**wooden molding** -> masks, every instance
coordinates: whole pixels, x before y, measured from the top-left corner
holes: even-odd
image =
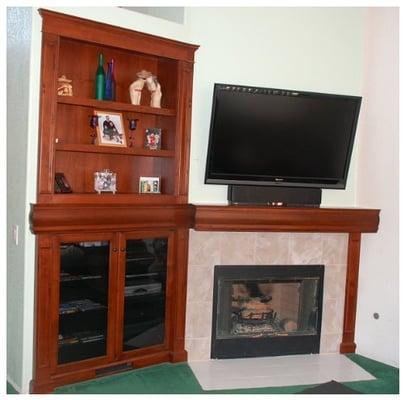
[[[90,230],[100,230],[107,231],[143,229],[164,228],[171,228],[176,229],[182,227],[191,227],[193,222],[194,210],[192,206],[188,205],[120,205],[122,204],[111,205],[89,204],[91,205],[41,204],[31,205],[30,220],[30,228],[32,232],[36,234],[48,232],[86,232]]]
[[[355,327],[356,320],[357,300],[358,283],[359,267],[360,255],[361,233],[350,233],[348,240],[347,271],[346,276],[345,295],[344,318],[342,342],[340,346],[340,353],[351,353],[355,352],[356,344],[354,343]]]
[[[101,38],[104,46],[108,46],[125,49],[142,53],[192,62],[194,61],[194,53],[199,47],[199,46],[136,31],[69,15],[43,9],[39,10],[43,20],[43,32],[55,34],[62,36],[99,44]]]
[[[376,232],[379,224],[379,210],[374,209],[338,208],[300,208],[257,206],[212,206],[196,205],[195,210],[195,216],[194,229],[204,231],[250,231],[255,232],[259,231],[288,232]]]

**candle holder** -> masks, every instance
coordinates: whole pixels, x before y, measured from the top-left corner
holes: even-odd
[[[129,128],[131,131],[136,130],[137,126],[137,122],[139,119],[130,118],[128,119],[129,123]]]
[[[98,127],[98,122],[99,116],[97,115],[90,115],[89,118],[89,126],[94,129],[93,130],[90,134],[92,144],[95,144],[97,136],[96,129],[97,125]]]
[[[128,118],[128,126],[130,131],[131,132],[135,131],[137,127],[137,123],[139,119],[132,118]],[[129,142],[129,147],[132,147],[133,145],[133,141],[134,137],[130,132],[129,136],[129,138],[130,144]]]

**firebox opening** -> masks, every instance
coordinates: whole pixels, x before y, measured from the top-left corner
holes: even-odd
[[[214,299],[211,358],[231,358],[294,354],[319,353],[320,334],[322,311],[323,278],[324,266],[318,265],[305,266],[215,266]]]

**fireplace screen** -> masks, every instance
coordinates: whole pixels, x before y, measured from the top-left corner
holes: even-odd
[[[253,356],[310,353],[319,352],[319,345],[322,305],[323,266],[216,266],[215,273],[216,278],[214,296],[213,337],[212,349],[214,358],[227,358],[243,356]],[[252,352],[248,349],[250,345],[261,348]],[[298,348],[301,341],[303,348]],[[221,351],[225,347],[225,354]],[[219,354],[214,354],[219,349]]]

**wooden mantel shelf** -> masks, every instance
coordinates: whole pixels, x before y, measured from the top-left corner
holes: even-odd
[[[109,231],[141,229],[166,228],[172,229],[177,228],[190,228],[193,224],[194,210],[192,206],[187,204],[167,204],[163,205],[155,204],[110,204],[106,205],[100,204],[32,204],[30,215],[30,228],[32,232],[36,234],[58,232],[87,232],[90,230],[98,230]]]
[[[347,208],[292,208],[284,207],[224,205],[195,205],[195,214],[194,229],[204,231],[249,231],[253,232],[262,231],[285,232],[327,232],[366,233],[377,232],[379,223],[379,210],[375,209]]]
[[[50,232],[63,230],[76,231],[105,228],[113,229],[130,227],[135,228],[157,225],[162,226],[166,220],[168,226],[187,226],[199,231],[244,231],[257,232],[261,231],[284,232],[325,232],[368,233],[377,232],[379,221],[379,210],[375,209],[337,208],[299,208],[256,206],[235,206],[171,204],[160,205],[156,204],[119,204],[107,207],[101,204],[80,204],[76,205],[56,204],[32,204],[30,219],[31,230],[35,233]]]

